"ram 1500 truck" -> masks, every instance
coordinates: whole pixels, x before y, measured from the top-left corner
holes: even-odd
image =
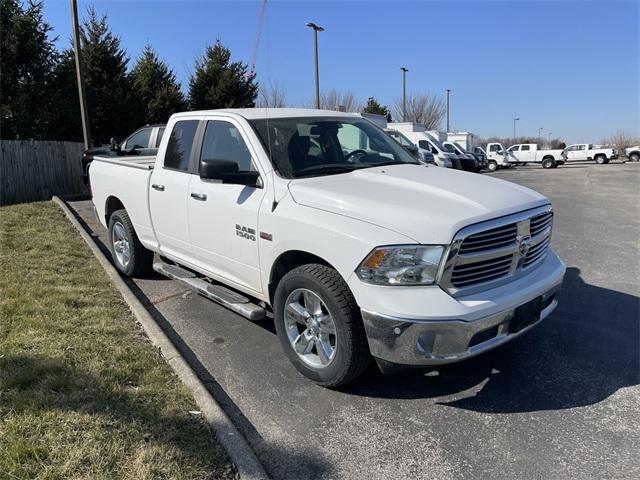
[[[563,151],[562,149],[548,150],[539,149],[538,144],[517,144],[509,147],[508,152],[517,159],[518,163],[525,165],[528,163],[540,163],[544,169],[555,168],[559,165],[564,164]]]
[[[278,337],[288,358],[301,373],[323,386],[334,387],[356,378],[374,357],[383,371],[393,371],[399,366],[422,366],[444,364],[467,359],[516,338],[546,318],[556,307],[565,266],[550,246],[553,214],[549,199],[529,189],[494,178],[423,165],[375,125],[358,115],[327,111],[296,109],[239,109],[181,113],[171,116],[156,157],[96,157],[90,168],[94,206],[100,222],[108,228],[114,264],[127,277],[153,269],[254,321],[272,313]]]
[[[594,161],[598,164],[607,164],[610,160],[618,158],[618,154],[616,149],[608,147],[597,147],[592,144],[574,144],[566,147],[563,152],[563,156],[566,162],[577,161]]]

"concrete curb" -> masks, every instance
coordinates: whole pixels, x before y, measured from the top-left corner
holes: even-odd
[[[58,205],[87,244],[104,269],[114,286],[118,290],[150,340],[161,352],[166,361],[178,376],[183,383],[192,393],[196,402],[221,444],[225,448],[236,467],[241,480],[268,480],[269,478],[264,469],[245,439],[236,428],[226,414],[157,323],[121,277],[119,273],[99,248],[91,237],[78,221],[65,202],[55,195],[51,200]]]

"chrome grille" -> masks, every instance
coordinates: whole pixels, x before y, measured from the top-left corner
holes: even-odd
[[[550,242],[553,214],[549,205],[524,212],[481,223],[462,229],[455,237],[442,273],[440,285],[454,295],[491,288],[525,273],[545,258]]]

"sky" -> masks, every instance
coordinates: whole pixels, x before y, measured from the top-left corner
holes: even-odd
[[[537,135],[540,126],[544,136],[560,137],[568,143],[596,142],[618,131],[640,136],[640,46],[640,1],[628,1],[425,1],[288,1],[268,0],[256,60],[257,79],[262,82],[276,81],[286,90],[288,102],[295,106],[308,102],[314,96],[313,33],[304,23],[312,21],[326,29],[319,34],[320,90],[351,91],[363,102],[371,95],[387,106],[402,96],[401,66],[407,67],[407,92],[445,95],[445,89],[451,89],[451,130],[469,131],[484,137],[494,135],[506,137],[513,135],[513,118],[519,118],[516,135]],[[252,62],[260,4],[259,0],[209,1],[148,0],[144,1],[78,1],[79,15],[84,18],[88,6],[93,4],[99,14],[106,14],[113,32],[118,35],[131,60],[130,67],[148,42],[169,65],[186,90],[196,57],[219,38],[231,51],[233,60]],[[69,47],[71,35],[69,0],[46,0],[44,16],[53,28],[60,48]]]

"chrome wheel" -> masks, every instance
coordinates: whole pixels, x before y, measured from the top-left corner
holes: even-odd
[[[113,249],[116,259],[121,266],[126,268],[130,260],[130,246],[124,225],[119,221],[113,224],[112,237]]]
[[[337,344],[336,330],[333,318],[327,307],[320,297],[310,290],[300,288],[292,291],[286,299],[284,311],[284,324],[290,344],[300,359],[306,364],[314,368],[323,368],[330,364],[335,357]]]

